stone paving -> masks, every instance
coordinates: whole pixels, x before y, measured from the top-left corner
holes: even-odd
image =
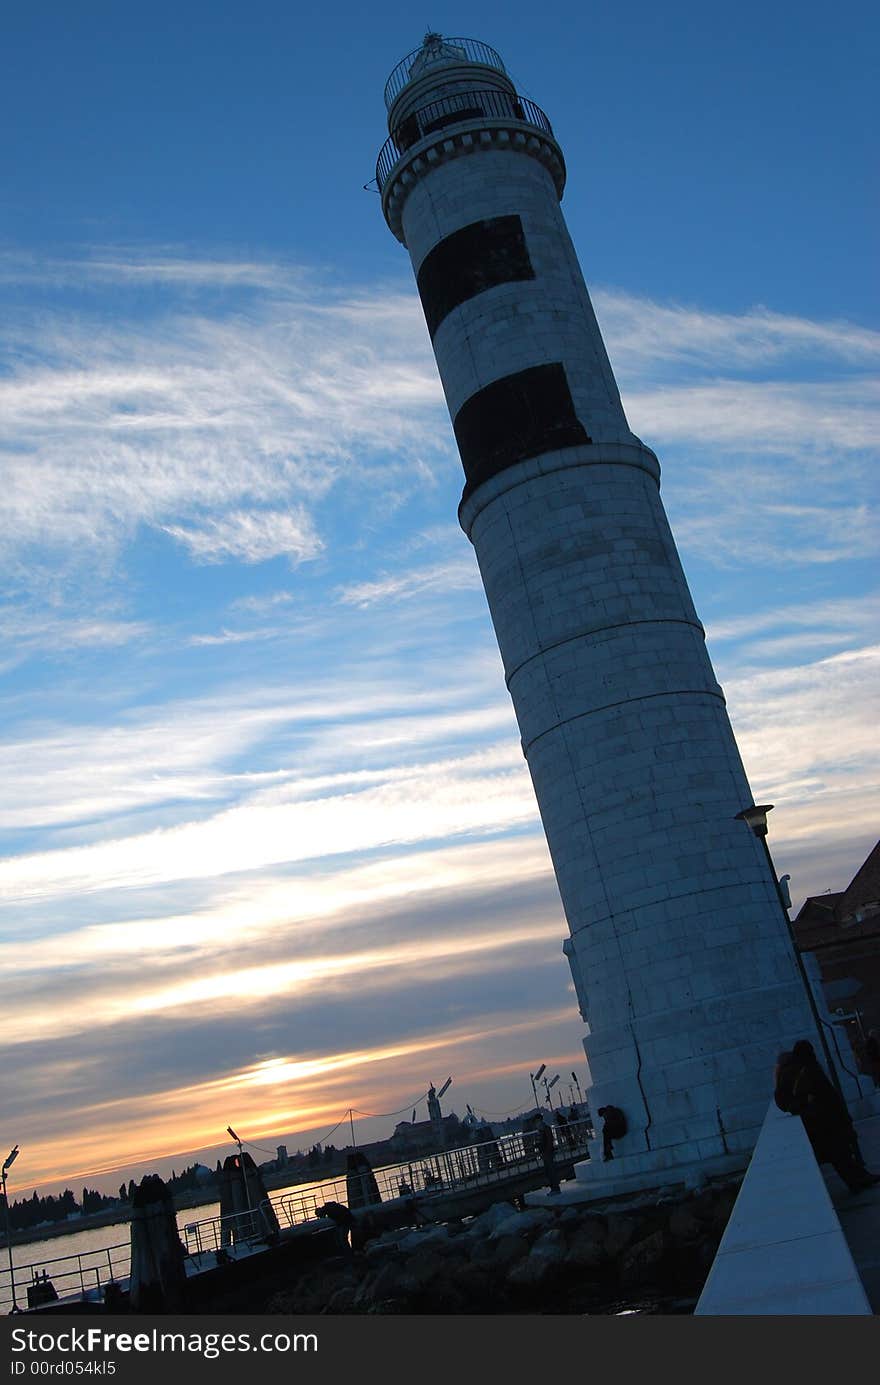
[[[829,1194],[873,1312],[880,1313],[880,1184],[858,1194],[851,1193],[833,1170],[826,1166],[822,1171]],[[880,1173],[880,1113],[855,1122],[863,1157],[871,1172]],[[875,1101],[880,1101],[879,1091]]]

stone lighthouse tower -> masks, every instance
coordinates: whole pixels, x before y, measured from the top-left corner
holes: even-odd
[[[459,521],[475,549],[571,935],[564,943],[588,1033],[584,1043],[593,1083],[592,1110],[611,1103],[625,1110],[629,1128],[610,1165],[594,1155],[577,1176],[603,1187],[647,1185],[665,1172],[742,1165],[766,1113],[777,1051],[803,1036],[819,1042],[764,844],[738,814],[754,804],[660,497],[658,458],[630,430],[585,283],[559,205],[566,177],[562,151],[542,110],[518,95],[497,53],[482,43],[430,34],[392,73],[385,91],[390,136],[379,156],[377,175],[386,223],[409,251],[465,474]]]

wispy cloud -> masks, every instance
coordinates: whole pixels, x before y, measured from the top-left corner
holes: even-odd
[[[625,389],[624,395],[628,413],[640,432],[660,442],[686,442],[767,454],[805,455],[832,460],[838,453],[861,452],[875,445],[880,389],[875,380],[837,383],[744,381],[721,380],[661,389]]]
[[[278,607],[288,605],[295,599],[294,594],[288,591],[283,590],[256,597],[245,597],[237,598],[230,603],[230,609],[238,611],[253,612],[261,614]]]
[[[793,626],[818,628],[831,627],[834,631],[850,639],[870,636],[877,629],[880,622],[880,594],[870,593],[864,595],[841,599],[787,603],[782,606],[747,611],[743,614],[712,620],[707,626],[707,634],[714,643],[750,637],[769,631],[788,631]]]
[[[593,294],[599,318],[615,359],[619,358],[623,372],[636,372],[665,363],[729,371],[737,367],[749,371],[783,362],[819,361],[825,369],[831,360],[854,366],[875,366],[880,360],[880,333],[846,321],[821,322],[792,315],[780,314],[759,305],[742,314],[722,314],[699,307],[657,302],[606,287]]]
[[[528,777],[516,747],[505,746],[450,761],[423,764],[417,771],[387,773],[384,783],[352,793],[302,799],[296,789],[280,788],[268,801],[265,794],[200,821],[185,823],[136,836],[0,861],[0,898],[42,896],[215,876],[220,872],[252,870],[275,863],[358,852],[469,833],[498,831],[535,820],[536,808]]]
[[[479,590],[480,586],[479,572],[471,555],[467,554],[455,560],[391,574],[384,574],[374,580],[342,588],[339,599],[344,603],[363,608],[382,602],[406,600],[427,593],[435,592],[445,598],[448,593],[465,589]]]
[[[199,528],[164,524],[165,531],[185,544],[198,562],[217,563],[235,559],[248,563],[259,563],[278,556],[285,556],[293,563],[316,557],[323,545],[308,514],[299,506],[285,511],[233,511],[220,518],[208,518]]]
[[[160,525],[187,544],[198,559],[259,562],[283,552],[301,559],[317,553],[321,541],[312,507],[344,475],[346,487],[360,487],[368,504],[372,471],[383,457],[385,491],[423,485],[431,462],[450,452],[447,438],[426,421],[442,417],[442,397],[413,296],[386,290],[348,297],[271,267],[262,278],[248,265],[240,277],[196,262],[190,281],[179,258],[168,264],[169,296],[158,311],[145,312],[138,298],[118,298],[110,321],[86,303],[31,320],[9,317],[2,342],[5,374],[0,381],[0,447],[6,473],[0,515],[6,554],[38,542],[44,554],[91,552],[91,563],[117,551],[141,523]],[[178,286],[196,289],[208,282],[228,285],[228,297],[210,306],[179,299]],[[142,272],[157,276],[162,264],[112,261],[123,285]],[[83,286],[92,287],[97,265],[87,261],[80,266]]]

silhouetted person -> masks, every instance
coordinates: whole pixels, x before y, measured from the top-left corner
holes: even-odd
[[[792,1089],[798,1067],[791,1050],[783,1050],[778,1054],[774,1074],[774,1099],[778,1108],[791,1114]]]
[[[626,1133],[627,1127],[625,1115],[617,1106],[607,1105],[597,1109],[597,1114],[603,1118],[603,1161],[613,1160],[613,1140],[622,1138]]]
[[[811,1044],[805,1040],[798,1040],[789,1054],[781,1053],[777,1062],[774,1098],[779,1109],[800,1116],[818,1164],[830,1163],[851,1191],[859,1191],[880,1181],[880,1176],[869,1173],[864,1165],[851,1117],[845,1103],[821,1067]]]
[[[537,1131],[539,1138],[539,1148],[551,1194],[558,1194],[560,1190],[560,1184],[555,1165],[555,1149],[552,1130],[540,1115],[536,1121]]]
[[[572,1130],[570,1129],[568,1120],[561,1110],[556,1112],[555,1120],[559,1129],[560,1137],[569,1148],[573,1147],[574,1143],[574,1136]]]
[[[353,1251],[362,1247],[363,1241],[363,1235],[348,1207],[334,1201],[330,1201],[320,1206],[315,1206],[316,1217],[324,1217],[332,1220],[339,1230],[341,1242],[345,1248]]]
[[[346,1156],[346,1191],[349,1208],[355,1208],[380,1202],[381,1198],[373,1170],[367,1158],[358,1150]]]

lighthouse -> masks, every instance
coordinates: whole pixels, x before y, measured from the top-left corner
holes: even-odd
[[[592,1081],[591,1106],[617,1105],[628,1121],[610,1164],[596,1147],[575,1173],[599,1192],[651,1185],[667,1173],[696,1178],[745,1164],[768,1108],[777,1054],[800,1037],[820,1041],[775,878],[749,787],[661,499],[658,458],[629,428],[594,311],[560,207],[567,174],[562,150],[545,112],[518,93],[498,53],[480,41],[429,34],[391,73],[385,93],[390,135],[378,158],[377,177],[386,224],[409,253],[464,472],[459,521],[476,554],[570,933],[564,944],[587,1032],[584,1045]]]

